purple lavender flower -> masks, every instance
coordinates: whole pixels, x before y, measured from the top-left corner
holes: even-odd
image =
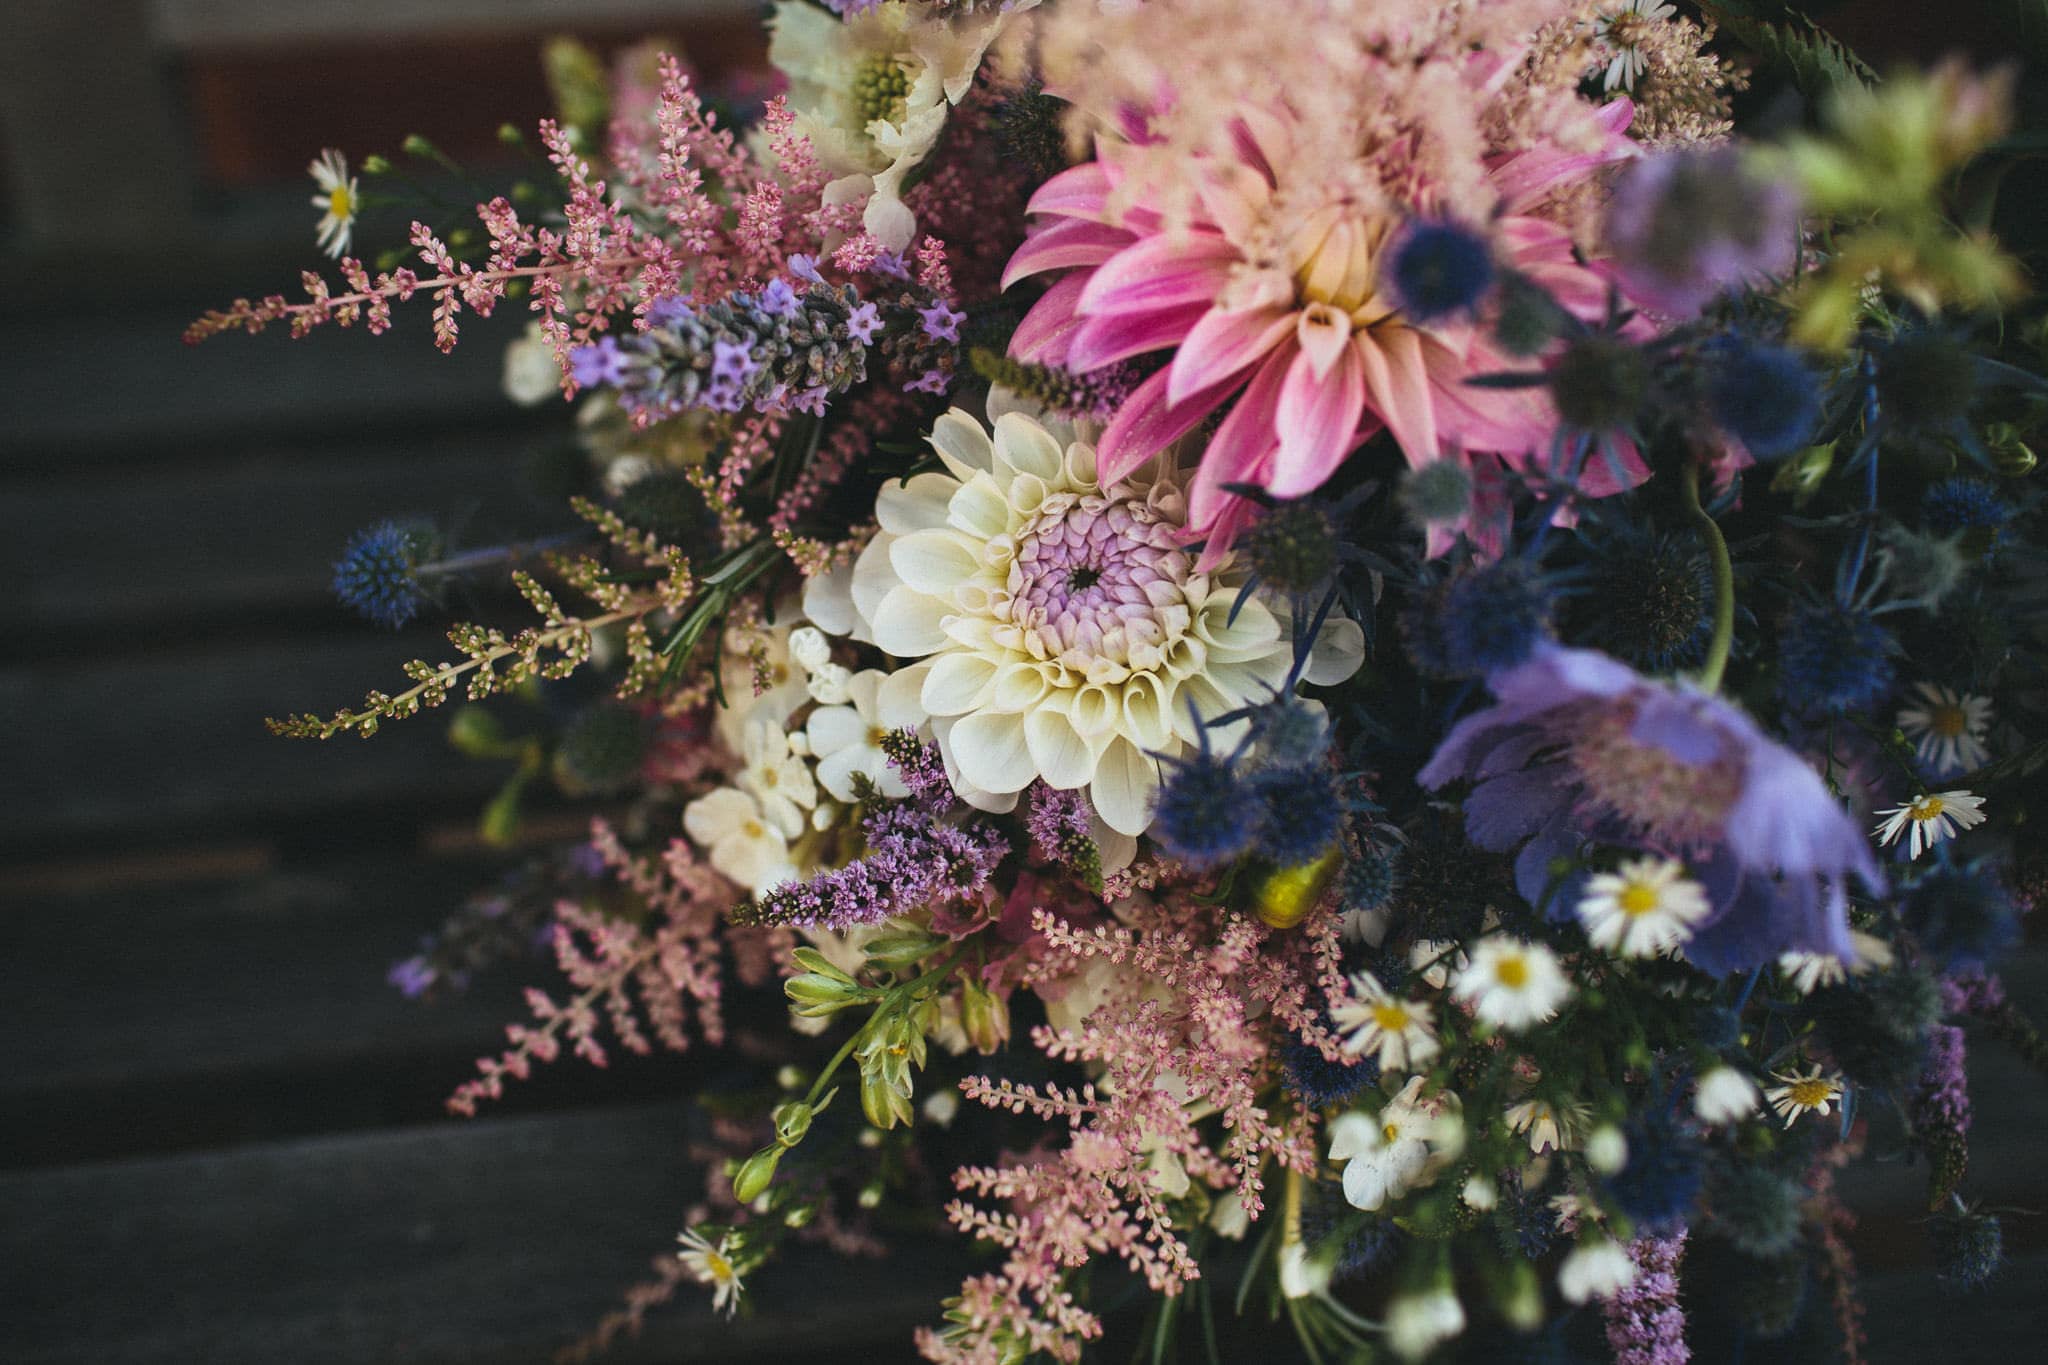
[[[627,373],[627,358],[622,352],[616,337],[604,336],[592,345],[573,348],[569,354],[572,378],[581,387],[617,386],[625,380]]]
[[[943,370],[933,368],[927,370],[916,379],[904,384],[905,393],[919,391],[942,395],[947,392],[950,386],[949,376]]]
[[[776,277],[759,294],[757,307],[771,317],[792,318],[802,309],[798,296],[785,280]]]
[[[1619,180],[1607,214],[1606,233],[1628,293],[1648,306],[1674,317],[1695,315],[1717,295],[1790,272],[1794,262],[1799,220],[1799,200],[1789,184],[1761,179],[1745,165],[1739,151],[1723,148],[1707,151],[1672,151],[1646,157],[1634,163]]]
[[[670,296],[656,301],[646,309],[644,316],[649,328],[672,328],[697,316],[696,310],[687,299],[680,296]]]
[[[900,253],[886,250],[879,253],[869,268],[869,273],[875,274],[894,279],[907,281],[910,277],[906,263]]]
[[[863,302],[850,313],[846,325],[847,333],[862,345],[871,344],[876,334],[881,330],[882,322],[878,308],[873,302]]]
[[[1542,643],[1527,661],[1488,679],[1497,704],[1458,723],[1417,778],[1432,790],[1462,778],[1476,783],[1465,803],[1468,833],[1478,846],[1498,853],[1522,845],[1514,866],[1518,889],[1530,903],[1561,919],[1571,915],[1576,896],[1554,885],[1553,863],[1572,860],[1591,841],[1687,858],[1713,904],[1684,953],[1700,970],[1719,975],[1764,964],[1791,949],[1854,957],[1846,914],[1846,883],[1851,872],[1873,893],[1884,885],[1868,843],[1813,770],[1731,704],[1688,687],[1654,682],[1601,653]]]
[[[792,274],[808,283],[823,285],[827,282],[817,268],[814,257],[803,253],[794,253],[787,258],[788,267]]]
[[[966,319],[966,314],[952,309],[944,300],[937,300],[931,307],[918,310],[925,334],[933,340],[958,343],[958,324]]]

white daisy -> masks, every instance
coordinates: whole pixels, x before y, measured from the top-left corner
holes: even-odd
[[[358,181],[349,174],[346,158],[340,150],[329,148],[309,164],[308,172],[324,192],[312,197],[311,204],[326,211],[316,227],[316,241],[327,255],[338,258],[347,250],[359,204]]]
[[[1975,827],[1987,818],[1982,812],[1983,799],[1966,791],[1957,790],[1919,795],[1901,806],[1878,811],[1885,819],[1873,830],[1883,847],[1898,841],[1902,833],[1907,835],[1909,859],[1916,859],[1927,849],[1958,832]]]
[[[1582,1304],[1591,1299],[1608,1299],[1634,1281],[1638,1269],[1624,1248],[1610,1237],[1600,1236],[1579,1242],[1560,1266],[1558,1274],[1559,1289],[1565,1299],[1573,1304]]]
[[[1383,1072],[1404,1073],[1422,1068],[1441,1051],[1432,1028],[1432,1010],[1428,1003],[1396,999],[1372,974],[1361,972],[1351,978],[1355,999],[1332,1008],[1331,1015],[1338,1028],[1348,1033],[1343,1050],[1354,1056],[1371,1054]]]
[[[1681,862],[1653,857],[1622,861],[1616,872],[1591,876],[1575,909],[1592,945],[1628,957],[1646,957],[1670,952],[1691,937],[1695,925],[1711,911],[1704,888],[1687,877]]]
[[[1694,1094],[1694,1113],[1704,1124],[1717,1125],[1735,1122],[1757,1111],[1761,1098],[1758,1087],[1747,1075],[1734,1067],[1725,1064],[1713,1067],[1699,1077]]]
[[[1919,757],[1937,775],[1948,775],[1975,769],[1985,763],[1990,756],[1984,742],[1991,715],[1991,704],[1987,698],[1959,693],[1938,684],[1923,682],[1915,686],[1923,701],[1899,710],[1896,723],[1916,747]]]
[[[1861,975],[1873,969],[1888,968],[1893,962],[1891,946],[1881,938],[1852,929],[1851,938],[1854,953],[1847,962],[1836,955],[1800,950],[1786,952],[1779,956],[1779,968],[1801,995],[1809,995],[1821,987],[1839,985],[1850,975]]]
[[[732,1258],[731,1234],[722,1235],[716,1247],[694,1229],[678,1234],[684,1248],[677,1255],[698,1282],[713,1287],[713,1308],[730,1316],[736,1312],[743,1287],[740,1274]]]
[[[855,801],[855,776],[863,778],[887,798],[900,799],[910,794],[880,746],[885,734],[898,729],[917,729],[924,717],[915,686],[896,682],[900,675],[884,675],[878,670],[863,670],[847,680],[844,705],[818,707],[809,717],[807,731],[812,752],[818,759],[817,781],[839,802]]]
[[[731,787],[720,787],[688,804],[683,813],[683,824],[691,840],[707,851],[713,869],[756,895],[798,876],[789,856],[788,843],[780,829],[765,817],[753,794]]]
[[[1506,1110],[1505,1117],[1511,1131],[1526,1134],[1533,1154],[1541,1155],[1547,1152],[1568,1150],[1577,1145],[1578,1136],[1589,1116],[1584,1106],[1569,1101],[1554,1105],[1546,1100],[1531,1098],[1517,1102]]]
[[[1826,1117],[1831,1111],[1831,1106],[1842,1098],[1843,1089],[1840,1076],[1827,1076],[1817,1064],[1807,1072],[1772,1073],[1772,1078],[1782,1084],[1766,1088],[1765,1095],[1788,1128],[1800,1115],[1810,1112]]]
[[[1604,89],[1610,93],[1618,89],[1632,91],[1647,68],[1647,59],[1640,45],[1650,26],[1671,17],[1675,12],[1674,6],[1661,0],[1623,0],[1618,6],[1603,9],[1595,20],[1595,34],[1605,52],[1612,54],[1603,76]]]
[[[1470,964],[1456,975],[1453,995],[1471,1005],[1480,1021],[1511,1031],[1521,1031],[1553,1017],[1573,991],[1556,954],[1545,946],[1497,934],[1481,941],[1472,951]]]
[[[743,768],[735,777],[735,785],[756,799],[764,816],[779,830],[786,840],[794,840],[803,833],[807,822],[803,813],[817,804],[817,788],[806,758],[792,746],[791,739],[778,722],[757,716],[747,724],[742,745]]]
[[[1463,1131],[1455,1097],[1444,1091],[1425,1100],[1420,1097],[1423,1078],[1413,1078],[1373,1116],[1349,1111],[1331,1124],[1330,1160],[1345,1163],[1342,1181],[1347,1201],[1365,1211],[1375,1211],[1413,1189],[1427,1184],[1462,1149]]]

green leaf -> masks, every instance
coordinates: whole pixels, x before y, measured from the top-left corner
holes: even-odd
[[[1785,74],[1809,99],[1818,101],[1841,84],[1873,84],[1880,78],[1854,52],[1801,12],[1787,11],[1784,22],[1769,22],[1757,17],[1749,6],[1724,0],[1702,0],[1701,9],[1729,36],[1747,47],[1760,59],[1761,66]]]

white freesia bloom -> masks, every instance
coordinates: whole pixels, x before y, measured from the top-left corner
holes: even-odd
[[[1622,1246],[1610,1238],[1598,1237],[1578,1244],[1559,1267],[1558,1281],[1561,1294],[1572,1304],[1582,1304],[1591,1299],[1608,1299],[1634,1281],[1637,1271],[1635,1264]]]
[[[1406,1294],[1396,1297],[1388,1307],[1386,1324],[1389,1344],[1404,1359],[1415,1360],[1427,1355],[1443,1342],[1462,1333],[1466,1325],[1466,1318],[1459,1300],[1449,1288],[1439,1288],[1420,1294]]]
[[[683,815],[684,827],[692,841],[708,851],[712,868],[755,895],[798,876],[790,860],[787,841],[781,831],[764,815],[753,794],[735,788],[723,786],[688,804]]]
[[[1428,1184],[1463,1148],[1463,1127],[1455,1096],[1446,1091],[1425,1099],[1421,1098],[1422,1077],[1414,1077],[1372,1117],[1352,1111],[1338,1117],[1331,1126],[1330,1160],[1345,1163],[1343,1186],[1347,1201],[1365,1211],[1375,1211],[1414,1188]]]
[[[806,0],[780,0],[771,19],[770,63],[788,77],[797,131],[809,140],[824,167],[838,178],[827,188],[828,199],[845,204],[865,199],[863,227],[891,250],[906,251],[915,232],[915,218],[900,198],[905,178],[928,156],[943,131],[950,107],[966,97],[985,53],[1012,13],[1036,7],[1037,0],[1028,0],[970,15],[951,15],[936,5],[893,0],[843,20]]]
[[[810,768],[803,755],[794,751],[789,737],[780,724],[764,717],[751,718],[743,735],[742,750],[744,765],[735,780],[737,786],[754,797],[765,817],[776,827],[787,841],[802,835],[807,823],[804,813],[817,803],[817,790]]]
[[[901,799],[910,794],[880,746],[882,738],[893,729],[917,729],[924,717],[914,688],[899,684],[877,670],[864,670],[851,676],[846,685],[847,705],[820,707],[811,713],[807,730],[812,750],[818,759],[817,779],[830,794],[843,803],[855,800],[854,776],[864,777],[886,797]]]
[[[778,611],[778,626],[734,626],[726,630],[721,657],[721,684],[727,704],[716,713],[717,735],[731,752],[743,753],[747,728],[759,722],[785,727],[793,713],[810,700],[805,669],[790,653],[789,639],[802,620],[794,611]]]
[[[1755,1112],[1761,1103],[1761,1095],[1758,1087],[1750,1078],[1736,1068],[1724,1064],[1712,1068],[1699,1077],[1694,1096],[1694,1112],[1701,1121],[1710,1125],[1733,1123]]]
[[[1286,615],[1255,596],[1237,605],[1248,572],[1229,558],[1205,572],[1181,541],[1187,506],[1177,470],[1162,459],[1108,489],[1097,482],[1094,449],[1013,412],[996,419],[993,433],[959,409],[938,419],[930,439],[945,468],[883,487],[876,504],[880,530],[858,558],[851,587],[855,608],[881,650],[912,663],[891,676],[915,685],[959,795],[984,809],[1007,809],[1033,780],[1064,790],[1084,788],[1104,825],[1133,837],[1149,825],[1160,762],[1195,746],[1200,722],[1271,696],[1286,681],[1293,655]],[[1345,669],[1355,622],[1325,628],[1336,661],[1308,674],[1326,679]],[[1209,731],[1210,744],[1227,748],[1244,732],[1242,722]]]

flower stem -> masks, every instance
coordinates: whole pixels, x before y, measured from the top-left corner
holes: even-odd
[[[1732,645],[1735,602],[1732,565],[1725,537],[1715,520],[1704,510],[1699,493],[1700,461],[1688,461],[1681,485],[1684,506],[1698,524],[1710,554],[1714,592],[1714,624],[1706,659],[1698,675],[1698,684],[1709,693],[1719,690]]]

